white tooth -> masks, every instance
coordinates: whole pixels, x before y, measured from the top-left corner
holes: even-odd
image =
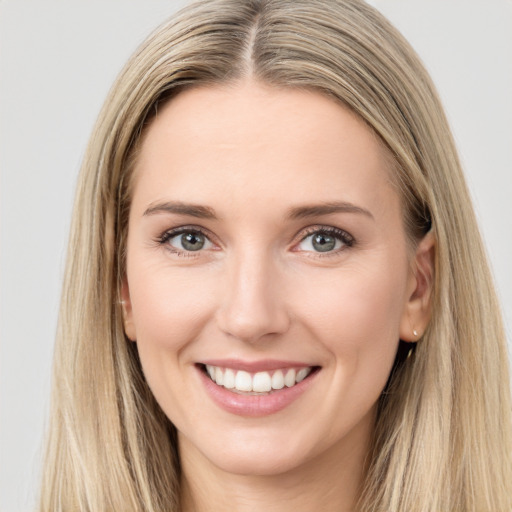
[[[223,372],[221,368],[217,367],[216,366],[215,373],[215,381],[218,385],[222,385],[223,383]]]
[[[252,391],[252,380],[251,376],[248,372],[242,371],[238,371],[236,375],[235,382],[235,388],[240,391]]]
[[[273,373],[271,384],[273,389],[278,390],[283,388],[285,384],[284,379],[283,372],[280,370],[278,370]]]
[[[259,372],[254,375],[252,387],[253,387],[253,391],[258,392],[266,392],[271,391],[272,387],[271,378],[269,372]]]
[[[295,383],[296,375],[296,371],[293,369],[289,369],[286,374],[284,378],[284,384],[288,387],[292,387]]]
[[[215,380],[215,367],[214,367],[210,365],[206,365],[206,367],[207,371],[210,376],[212,380]]]
[[[310,368],[301,368],[297,373],[296,378],[296,382],[298,383],[305,379],[310,372]]]
[[[225,388],[231,389],[235,387],[235,376],[234,371],[230,369],[226,369],[224,373],[223,382],[223,384]]]

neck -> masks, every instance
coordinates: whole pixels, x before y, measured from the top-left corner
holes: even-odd
[[[364,433],[359,430],[331,449],[285,472],[260,475],[236,474],[217,467],[201,453],[187,439],[179,438],[182,473],[182,481],[181,512],[208,512],[220,510],[229,510],[235,512],[247,512],[259,509],[271,512],[311,512],[311,510],[321,510],[325,512],[353,512],[359,497],[365,471],[365,464],[369,447],[369,431]]]

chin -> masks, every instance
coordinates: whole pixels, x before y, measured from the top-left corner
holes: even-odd
[[[269,450],[270,454],[264,449],[255,455],[253,451],[249,453],[240,453],[240,450],[236,450],[225,452],[219,456],[209,459],[213,464],[226,473],[243,476],[253,476],[258,477],[282,475],[291,472],[306,462],[296,453],[291,454],[284,452],[276,452],[276,450]]]
[[[199,443],[195,440],[183,440],[180,444],[187,444],[182,447],[193,451],[192,460],[198,458],[208,460],[210,464],[227,473],[243,476],[274,476],[289,473],[301,467],[325,451],[325,447],[320,443],[315,443],[310,434],[303,431],[301,436],[296,430],[294,435],[290,435],[290,427],[285,429],[279,429],[265,428],[251,431],[232,428],[226,436],[220,436],[213,442],[207,444]],[[207,434],[203,439],[208,439]]]

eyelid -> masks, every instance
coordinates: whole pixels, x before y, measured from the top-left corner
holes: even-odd
[[[297,252],[302,252],[296,247],[309,236],[318,233],[325,233],[334,236],[343,243],[342,247],[336,250],[323,253],[315,253],[315,257],[324,257],[333,256],[346,249],[353,246],[356,242],[355,238],[346,230],[337,227],[326,225],[319,224],[306,227],[300,230],[295,236],[292,251]],[[212,250],[218,250],[221,246],[216,236],[208,230],[201,226],[197,225],[183,225],[164,230],[156,239],[159,245],[165,245],[170,239],[183,233],[194,232],[198,233],[204,236],[215,246]],[[184,251],[173,247],[168,244],[168,249],[175,254],[187,255],[192,257],[197,256],[205,250],[193,251]],[[310,251],[301,251],[304,252],[312,252]]]
[[[323,253],[314,253],[315,257],[324,257],[333,256],[353,246],[356,242],[355,238],[346,230],[332,226],[326,225],[312,225],[314,226],[309,226],[303,229],[294,237],[299,239],[293,245],[292,250],[296,252],[302,252],[296,247],[302,242],[311,235],[319,233],[325,233],[335,237],[343,243],[343,246],[339,249]],[[313,253],[312,251],[301,251],[307,253]]]
[[[181,255],[185,255],[189,257],[196,257],[205,250],[191,251],[182,250],[174,247],[166,243],[171,239],[183,233],[197,233],[203,235],[212,244],[217,247],[220,245],[213,234],[209,230],[197,225],[183,225],[173,228],[167,229],[160,234],[156,239],[157,243],[162,246],[166,245],[168,250],[175,254]],[[214,246],[213,251],[216,250]],[[212,250],[211,248],[207,250]]]

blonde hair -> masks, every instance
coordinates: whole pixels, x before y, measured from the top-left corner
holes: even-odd
[[[512,509],[512,455],[510,395],[506,345],[499,309],[477,225],[450,131],[434,88],[418,57],[399,33],[375,10],[359,0],[214,0],[195,3],[158,29],[135,53],[116,82],[97,121],[81,170],[74,210],[55,356],[51,419],[40,511],[179,511],[179,469],[175,430],[155,401],[143,377],[135,345],[127,341],[123,330],[119,288],[124,270],[124,256],[130,198],[130,176],[141,135],[160,105],[187,86],[232,82],[247,76],[277,87],[301,87],[316,90],[338,100],[360,116],[378,136],[392,157],[395,180],[402,197],[406,230],[416,242],[430,228],[436,239],[435,274],[432,302],[432,321],[411,358],[398,362],[380,401],[374,441],[359,509],[369,512],[504,512]]]

